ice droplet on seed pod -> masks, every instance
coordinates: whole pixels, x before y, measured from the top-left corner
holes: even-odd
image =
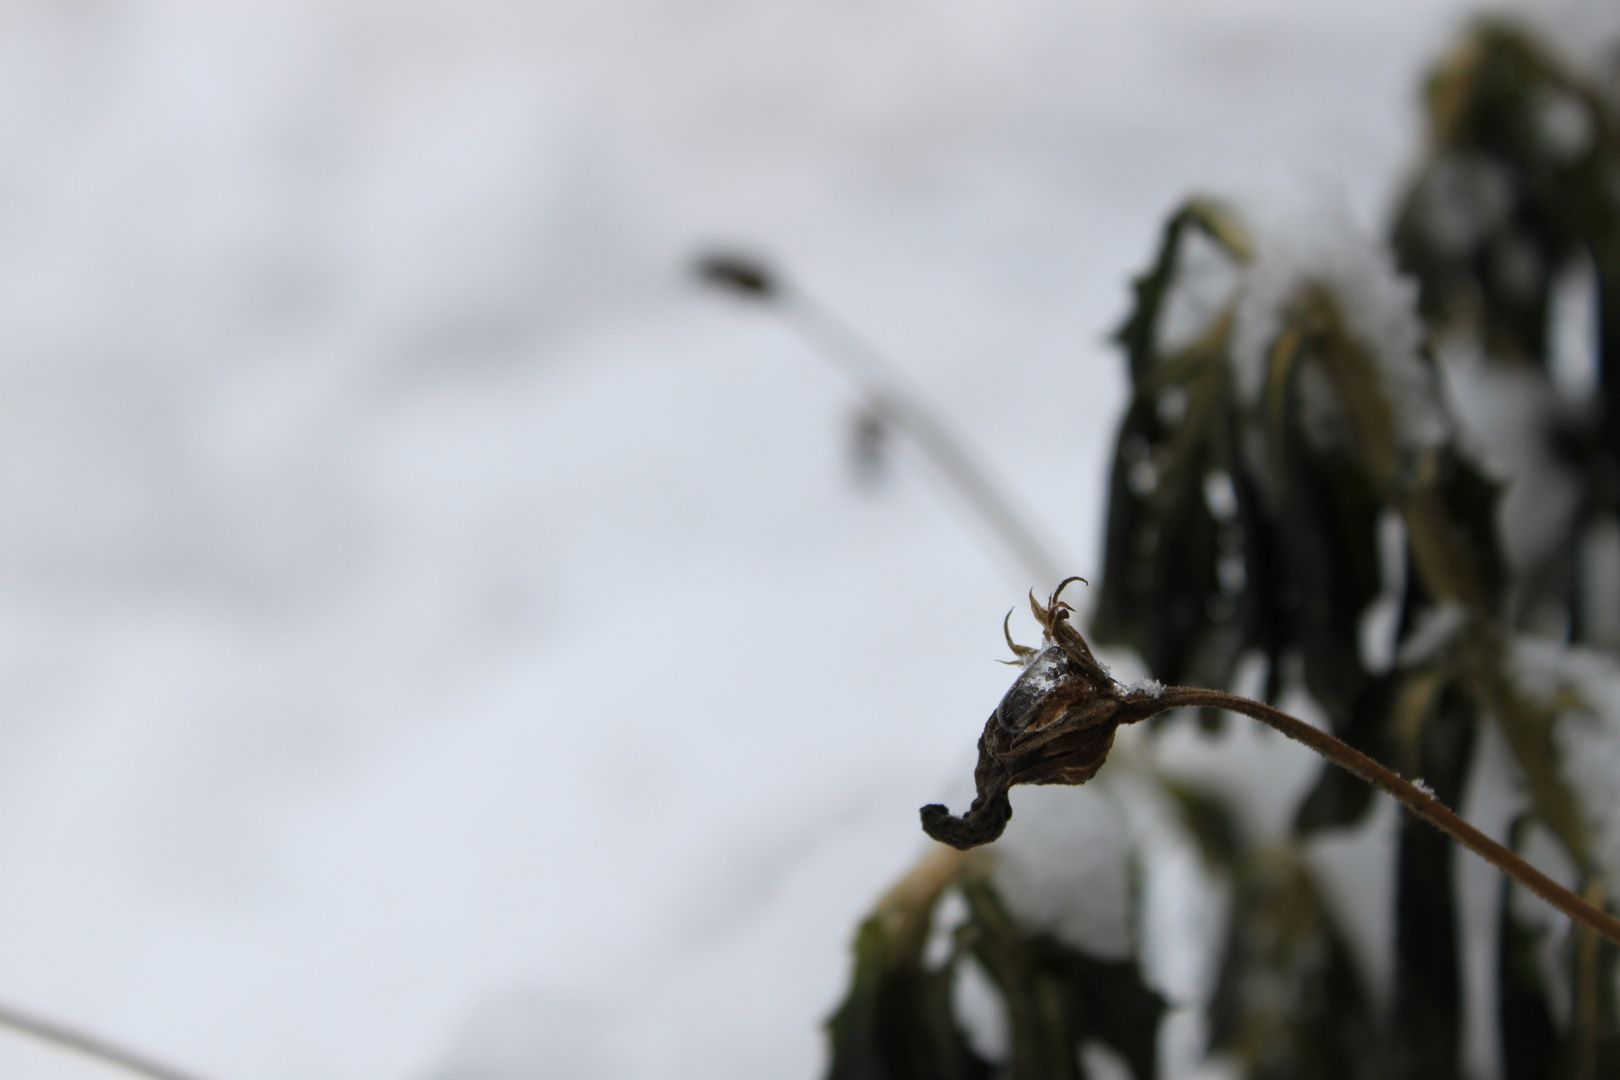
[[[1074,663],[1060,646],[1050,645],[1041,651],[1018,677],[995,709],[994,717],[1002,729],[1012,733],[1022,732],[1035,717],[1041,700],[1062,681],[1077,674]]]

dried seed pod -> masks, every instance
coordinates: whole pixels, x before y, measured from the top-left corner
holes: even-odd
[[[1163,710],[1167,703],[1155,694],[1124,690],[1092,654],[1081,634],[1067,621],[1071,610],[1057,598],[1072,578],[1062,583],[1044,608],[1031,597],[1032,608],[1044,628],[1048,645],[1034,656],[992,713],[978,742],[979,760],[975,772],[977,796],[966,814],[958,818],[938,803],[921,808],[924,831],[936,840],[964,850],[999,838],[1012,814],[1007,791],[1016,784],[1083,784],[1094,776],[1107,758],[1118,725],[1141,721]],[[1014,646],[1021,656],[1034,652]]]

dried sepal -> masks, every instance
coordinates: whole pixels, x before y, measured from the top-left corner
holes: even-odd
[[[1039,650],[1026,646],[1019,645],[1011,639],[1010,628],[1010,617],[1014,609],[1010,608],[1004,619],[1004,636],[1007,643],[1016,658],[1010,661],[997,661],[1009,665],[1026,666],[1038,655]]]
[[[1007,792],[1017,784],[1083,784],[1094,776],[1106,759],[1118,726],[1146,719],[1168,707],[1161,697],[1125,691],[1096,659],[1084,639],[1068,618],[1073,610],[1059,599],[1063,588],[1080,577],[1062,581],[1044,607],[1030,595],[1031,606],[1049,644],[1029,662],[988,719],[978,742],[979,758],[975,771],[977,795],[966,815],[955,817],[944,805],[934,804],[921,808],[923,828],[933,839],[964,850],[999,838],[1012,814]]]

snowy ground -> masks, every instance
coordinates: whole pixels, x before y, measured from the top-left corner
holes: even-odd
[[[905,451],[875,490],[853,483],[846,458],[854,395],[839,377],[766,317],[696,291],[681,269],[703,243],[736,239],[773,254],[924,384],[1086,574],[1098,569],[1102,477],[1123,380],[1106,341],[1168,206],[1189,191],[1297,181],[1335,188],[1374,229],[1417,142],[1420,70],[1461,23],[1458,0],[1291,4],[1279,0],[755,2],[16,2],[0,7],[0,858],[0,998],[75,1020],[217,1077],[419,1077],[518,1068],[540,1077],[811,1077],[856,915],[923,847],[915,809],[961,783],[982,718],[1007,681],[999,619],[1027,585]],[[96,1067],[0,1035],[0,1075],[104,1076]]]

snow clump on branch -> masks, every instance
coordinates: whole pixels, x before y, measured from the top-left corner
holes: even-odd
[[[1593,830],[1593,856],[1607,875],[1620,874],[1620,667],[1612,656],[1543,639],[1521,638],[1514,643],[1513,664],[1520,687],[1533,698],[1558,710],[1558,720],[1554,732],[1561,768]]]
[[[1403,450],[1418,450],[1443,444],[1451,434],[1432,368],[1421,355],[1425,332],[1416,312],[1416,283],[1398,273],[1388,248],[1356,224],[1348,208],[1337,202],[1319,198],[1305,206],[1268,213],[1256,206],[1244,207],[1245,215],[1252,223],[1255,257],[1247,268],[1236,313],[1231,355],[1239,397],[1251,405],[1259,400],[1264,384],[1268,353],[1281,328],[1284,310],[1305,287],[1322,286],[1333,296],[1352,338],[1365,349],[1379,372],[1382,390],[1395,418],[1395,434]]]

